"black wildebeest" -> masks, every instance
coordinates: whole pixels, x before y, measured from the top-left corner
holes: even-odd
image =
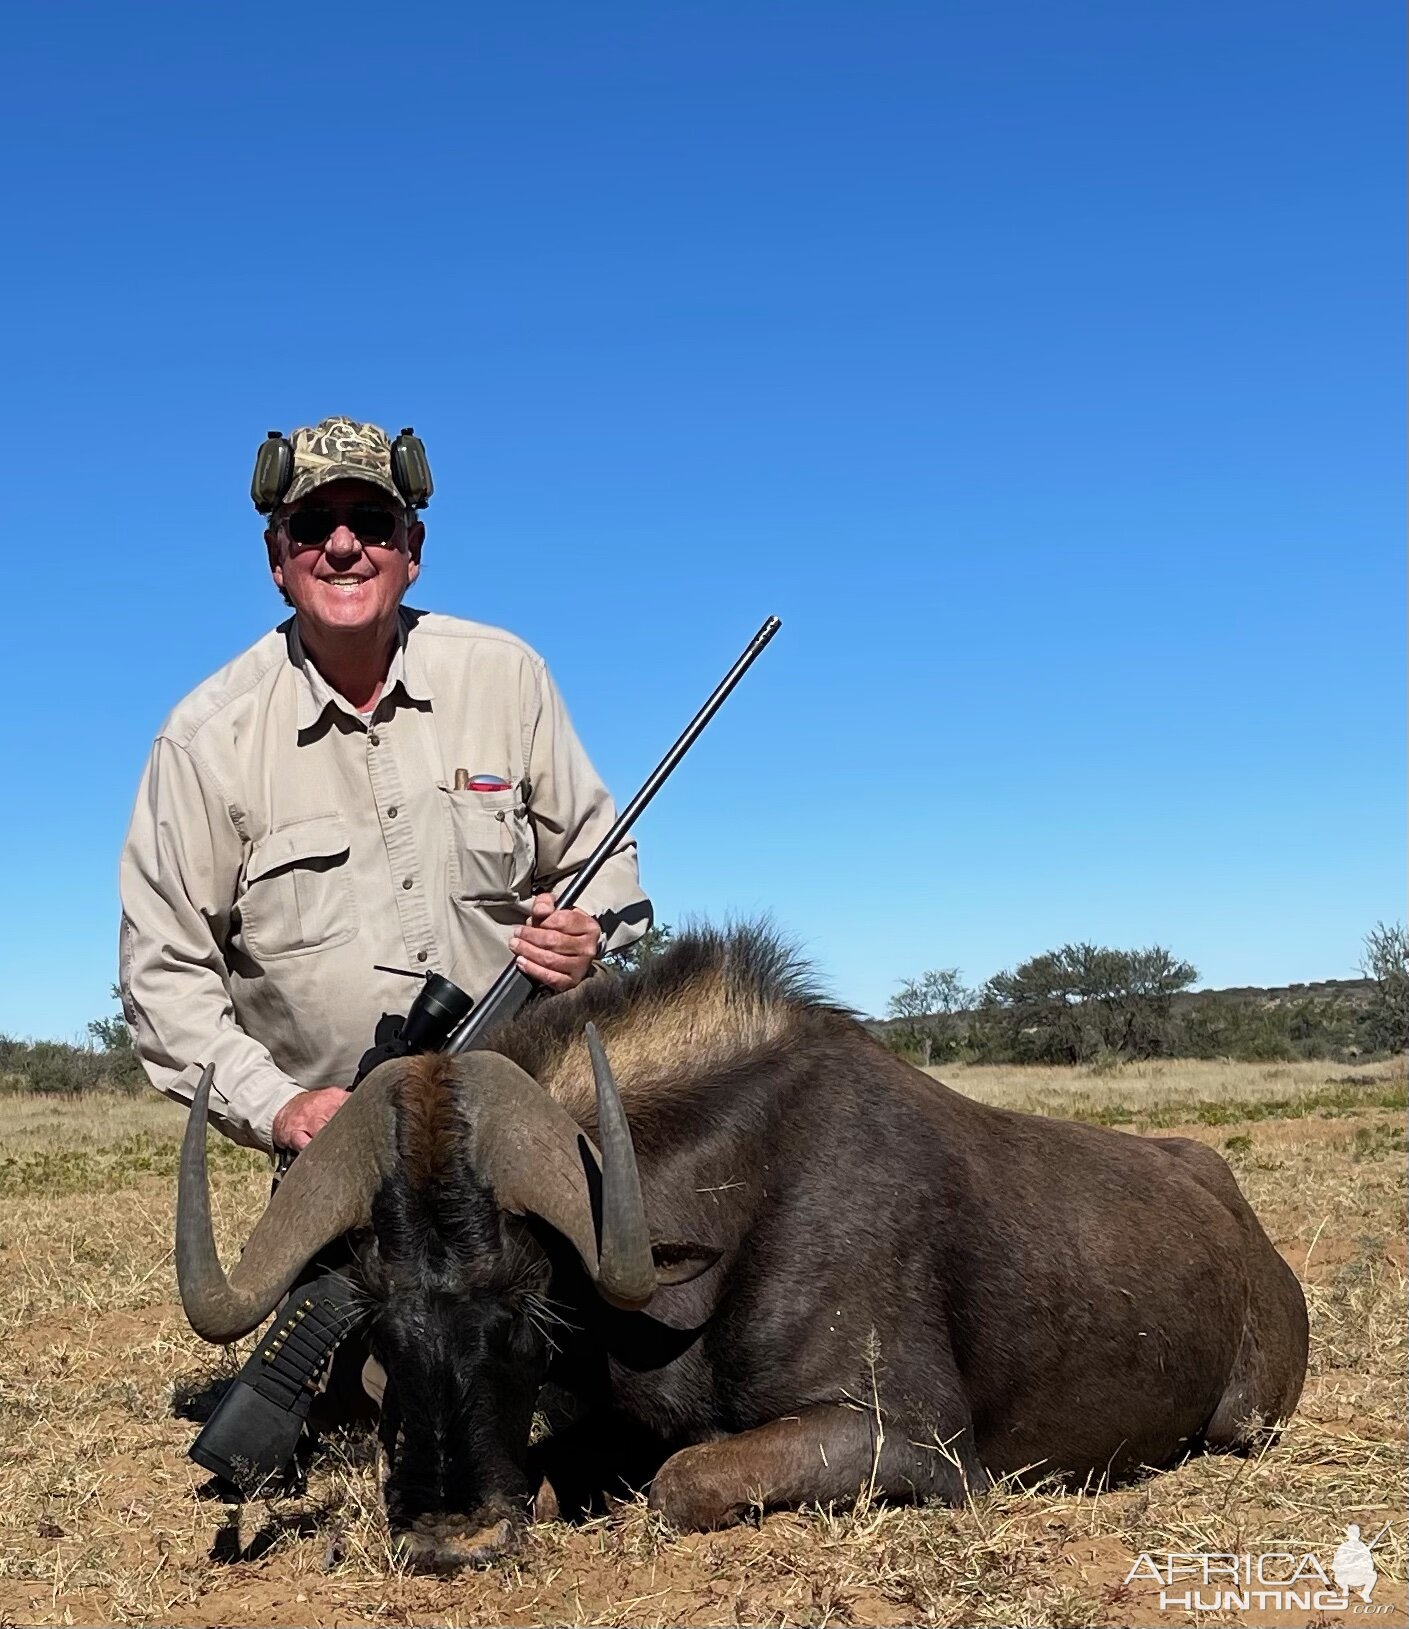
[[[1006,1473],[1100,1478],[1254,1440],[1291,1414],[1303,1383],[1308,1332],[1302,1292],[1216,1153],[1189,1139],[1147,1137],[988,1107],[945,1088],[889,1053],[850,1015],[826,1003],[768,933],[687,936],[640,972],[531,1008],[495,1039],[496,1052],[405,1060],[378,1068],[293,1166],[227,1279],[214,1252],[204,1161],[205,1094],[195,1103],[182,1154],[176,1262],[187,1316],[205,1339],[228,1342],[258,1325],[317,1248],[349,1230],[373,1310],[372,1347],[390,1374],[382,1419],[390,1522],[431,1565],[465,1559],[455,1541],[496,1523],[499,1538],[524,1518],[539,1479],[529,1429],[545,1381],[572,1392],[582,1412],[549,1473],[608,1480],[608,1446],[623,1450],[653,1504],[680,1528],[724,1524],[753,1506],[849,1499],[863,1484],[886,1496],[954,1500]],[[606,1045],[593,1083],[583,1029],[592,1020]]]

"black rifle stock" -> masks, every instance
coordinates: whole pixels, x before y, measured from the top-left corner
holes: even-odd
[[[781,626],[779,617],[768,617],[735,663],[575,875],[555,897],[558,908],[569,908],[576,902],[737,684]],[[471,1049],[498,1025],[513,1017],[541,987],[511,961],[464,1019],[451,1032],[441,1050],[454,1055]]]

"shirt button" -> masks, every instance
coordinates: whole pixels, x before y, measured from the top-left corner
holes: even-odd
[[[401,886],[405,890],[410,890],[413,886],[413,879],[409,877],[403,879]]]
[[[417,951],[416,957],[417,961],[423,963],[428,959],[428,954],[425,950]]]
[[[394,818],[397,816],[398,810],[397,806],[392,805],[387,810],[387,814],[388,818]]]
[[[496,820],[502,823],[506,818],[506,813],[502,810],[498,810],[495,815]]]
[[[368,740],[371,745],[376,747],[380,742],[380,736],[378,732],[374,730],[369,732]]]

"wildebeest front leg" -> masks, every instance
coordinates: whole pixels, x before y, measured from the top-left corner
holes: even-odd
[[[853,1500],[865,1490],[900,1499],[937,1499],[956,1504],[989,1483],[975,1456],[967,1423],[946,1440],[885,1419],[882,1432],[873,1413],[842,1405],[815,1405],[761,1427],[677,1452],[661,1468],[650,1486],[649,1503],[680,1530],[723,1527],[757,1506],[771,1507]]]

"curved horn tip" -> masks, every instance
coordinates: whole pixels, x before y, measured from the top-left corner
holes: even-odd
[[[642,1311],[654,1298],[657,1286],[653,1277],[649,1286],[640,1285],[636,1286],[608,1287],[599,1282],[597,1287],[601,1298],[616,1309],[631,1312]]]
[[[642,1308],[654,1294],[656,1280],[639,1175],[629,1124],[618,1089],[595,1026],[590,1023],[584,1027],[596,1084],[599,1136],[602,1159],[602,1203],[597,1285],[603,1297],[619,1306]]]
[[[193,1111],[199,1106],[202,1111],[207,1111],[209,1098],[214,1079],[215,1067],[213,1063],[207,1063],[203,1067],[201,1076],[193,1094],[191,1106]]]

